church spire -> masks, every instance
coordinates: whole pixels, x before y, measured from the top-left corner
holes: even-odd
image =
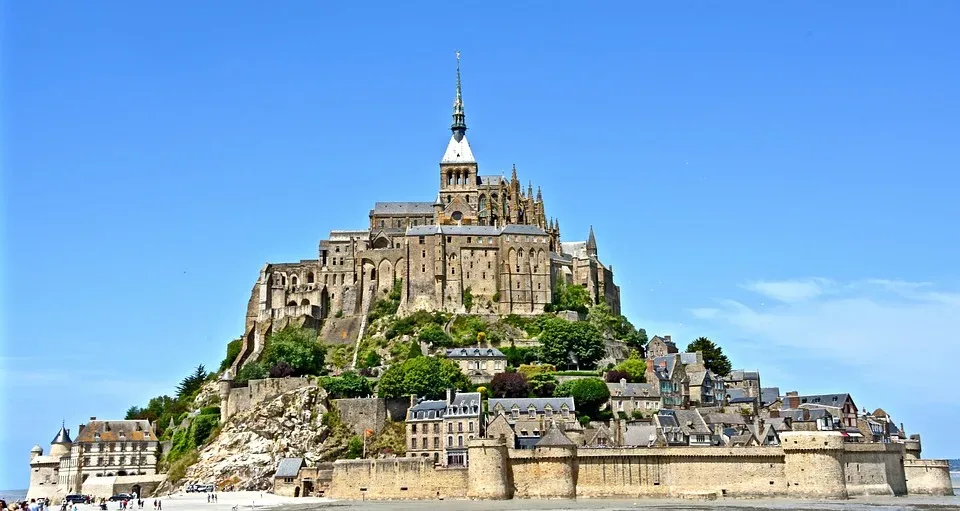
[[[456,52],[457,63],[456,96],[453,108],[453,123],[451,126],[454,136],[458,142],[463,138],[466,130],[465,116],[461,88],[460,65],[460,51]]]
[[[593,229],[591,224],[590,228],[587,242],[586,243],[586,248],[588,255],[595,257],[597,256],[597,246]]]

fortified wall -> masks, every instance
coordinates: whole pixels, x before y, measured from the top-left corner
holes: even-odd
[[[413,458],[374,460],[343,460],[335,462],[329,497],[347,499],[434,499],[438,497],[489,499],[532,498],[648,497],[677,498],[690,497],[793,498],[844,499],[854,495],[952,494],[948,473],[930,460],[904,460],[903,444],[859,445],[845,444],[838,432],[785,432],[782,447],[717,448],[713,447],[623,448],[577,448],[573,445],[540,447],[528,450],[507,449],[504,439],[476,439],[469,443],[470,466],[465,469],[434,468],[431,462]],[[948,478],[944,488],[941,473]]]

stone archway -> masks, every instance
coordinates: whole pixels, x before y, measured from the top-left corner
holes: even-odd
[[[383,294],[389,293],[393,286],[394,276],[394,270],[393,265],[389,260],[385,259],[379,262],[377,273],[377,285],[378,293]]]

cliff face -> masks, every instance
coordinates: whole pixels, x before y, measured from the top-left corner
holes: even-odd
[[[201,449],[198,462],[187,470],[183,483],[197,482],[231,486],[239,490],[264,490],[272,487],[272,478],[280,459],[287,457],[304,457],[311,465],[332,454],[331,449],[343,448],[330,437],[331,429],[323,424],[323,417],[326,412],[326,392],[314,385],[281,394],[252,409],[238,413],[226,422],[216,440]]]

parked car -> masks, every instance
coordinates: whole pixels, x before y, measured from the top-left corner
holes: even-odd
[[[120,493],[115,495],[114,495],[109,498],[109,501],[116,501],[131,500],[133,499],[133,495],[128,493]]]
[[[75,503],[84,504],[89,504],[91,501],[89,496],[77,494],[70,494],[72,495],[67,495],[64,499],[67,503],[72,504],[77,504]]]

